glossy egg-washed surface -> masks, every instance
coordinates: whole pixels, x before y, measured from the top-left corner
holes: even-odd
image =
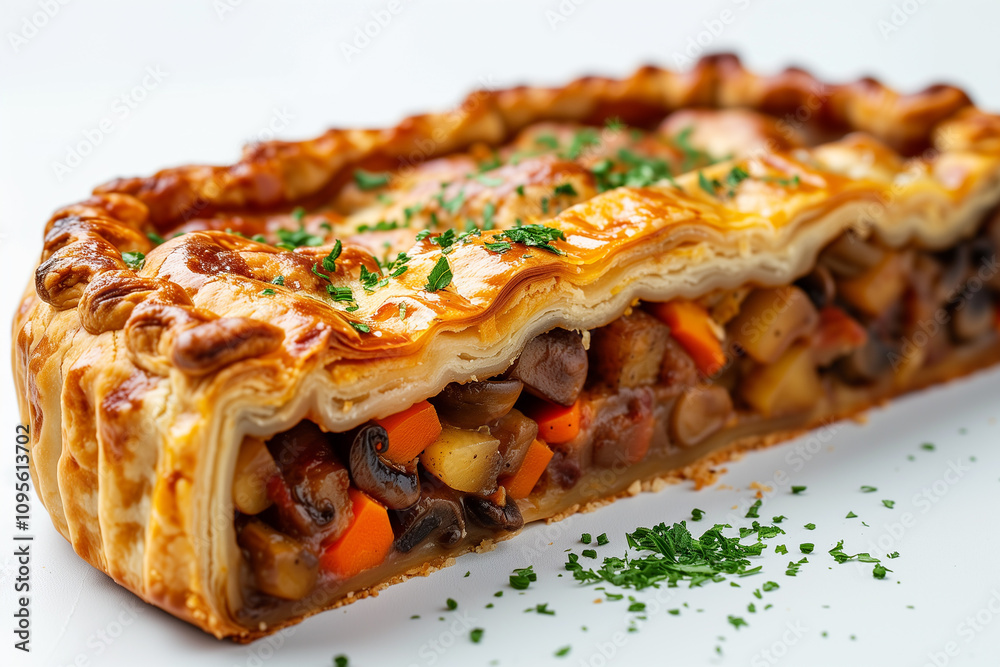
[[[57,211],[46,227],[43,255],[14,322],[15,374],[23,419],[32,426],[32,470],[37,490],[57,526],[80,555],[144,598],[218,636],[262,634],[274,628],[244,628],[234,617],[241,601],[230,491],[235,456],[244,435],[270,436],[307,417],[329,430],[341,431],[435,394],[448,382],[493,375],[508,366],[528,338],[551,327],[589,329],[616,319],[636,299],[667,300],[749,282],[779,284],[805,271],[821,246],[847,229],[941,247],[970,232],[995,201],[1000,163],[1000,118],[977,110],[962,92],[946,85],[903,96],[872,80],[825,86],[798,69],[763,78],[748,72],[733,57],[713,57],[684,74],[646,67],[624,81],[587,77],[558,89],[521,88],[472,94],[455,112],[412,117],[387,130],[332,130],[311,142],[258,144],[230,167],[185,167],[101,185],[90,199]],[[518,242],[517,226],[549,236],[539,247]]]

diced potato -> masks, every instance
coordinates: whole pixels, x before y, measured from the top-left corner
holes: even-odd
[[[810,347],[802,343],[791,347],[776,363],[760,366],[754,369],[744,378],[740,386],[740,395],[751,407],[764,416],[802,412],[812,408],[821,397],[823,391]]]
[[[719,430],[732,414],[733,406],[730,394],[724,387],[712,385],[687,389],[675,402],[669,422],[671,440],[684,447],[696,445]]]
[[[907,286],[908,280],[907,275],[910,264],[909,255],[893,252],[886,252],[880,262],[870,269],[855,277],[840,281],[838,285],[838,292],[844,300],[869,315],[877,316],[901,298]]]
[[[774,363],[797,339],[810,333],[817,325],[819,318],[815,307],[804,291],[793,285],[756,291],[745,300],[740,312],[727,327],[728,337],[753,359],[764,364]]]
[[[445,427],[438,439],[424,450],[420,457],[421,464],[432,474],[453,489],[464,492],[484,495],[496,491],[496,480],[502,465],[502,457],[499,451],[500,441],[491,434],[488,428],[473,430]]]
[[[241,531],[238,540],[241,547],[247,551],[257,586],[264,593],[287,600],[297,600],[303,598],[312,591],[316,583],[318,571],[318,559],[300,542],[276,530],[259,520],[255,519],[245,525]]]
[[[612,388],[627,388],[653,384],[657,381],[670,333],[668,327],[655,318],[644,312],[636,311],[592,332],[590,353],[591,367],[596,369],[598,376]]]
[[[256,438],[246,438],[241,447],[236,463],[232,493],[234,503],[237,509],[244,514],[255,515],[268,508],[272,502],[267,493],[267,483],[272,476],[278,474],[278,469],[264,442]]]

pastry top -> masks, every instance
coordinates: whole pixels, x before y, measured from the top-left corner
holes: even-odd
[[[945,85],[903,96],[872,80],[828,86],[795,68],[768,78],[747,72],[733,56],[715,56],[684,74],[648,67],[623,80],[587,77],[559,89],[523,88],[475,93],[453,112],[412,117],[387,130],[332,130],[311,141],[256,144],[232,167],[184,167],[102,185],[89,200],[58,210],[46,227],[43,254],[14,322],[14,366],[22,417],[32,425],[32,478],[57,527],[80,555],[144,598],[220,636],[253,633],[235,618],[241,599],[231,491],[236,454],[245,435],[269,437],[308,417],[329,431],[342,431],[437,394],[448,382],[490,377],[505,370],[531,337],[555,327],[586,330],[614,321],[639,299],[664,301],[747,284],[782,284],[807,271],[822,247],[847,230],[940,248],[971,232],[1000,196],[1000,118],[977,110],[962,91]]]
[[[624,81],[587,77],[559,89],[522,88],[473,94],[454,112],[413,117],[388,130],[332,130],[312,141],[267,143],[248,148],[242,160],[231,167],[181,167],[143,178],[117,180],[96,189],[94,199],[61,210],[50,223],[36,282],[37,296],[52,309],[77,308],[83,328],[93,335],[124,328],[134,364],[162,376],[175,369],[200,383],[238,362],[272,360],[284,368],[310,357],[334,387],[328,428],[346,428],[433,394],[449,381],[502,372],[526,337],[552,327],[589,328],[613,319],[637,297],[660,300],[695,295],[729,283],[782,281],[809,261],[822,240],[819,230],[834,212],[850,211],[851,226],[943,244],[963,227],[956,222],[995,169],[1000,121],[973,108],[964,92],[940,85],[913,95],[900,95],[869,79],[841,86],[822,85],[799,69],[764,78],[748,73],[733,56],[704,59],[690,74],[645,67]],[[905,219],[918,210],[924,220]]]

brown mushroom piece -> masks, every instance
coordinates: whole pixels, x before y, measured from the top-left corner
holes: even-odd
[[[849,383],[854,384],[866,384],[874,382],[890,373],[892,369],[892,359],[896,353],[895,347],[880,337],[869,332],[868,338],[865,344],[838,360],[835,366],[841,377]]]
[[[410,508],[397,514],[401,531],[394,543],[395,550],[406,553],[420,545],[432,541],[444,547],[453,546],[466,535],[465,515],[461,504],[445,487],[433,488],[425,483],[423,496]]]
[[[259,590],[266,594],[288,600],[299,600],[309,594],[315,586],[318,575],[318,560],[314,554],[298,541],[278,531],[257,519],[251,519],[239,532],[238,543],[245,551],[254,574],[254,579]]]
[[[965,343],[974,341],[992,330],[994,318],[994,307],[990,293],[984,286],[974,291],[969,285],[967,293],[963,294],[952,309],[951,332],[954,339],[960,343]]]
[[[805,293],[816,308],[821,310],[832,303],[836,292],[836,285],[831,271],[824,265],[818,264],[811,272],[795,281],[794,285]]]
[[[322,535],[324,541],[335,539],[344,531],[353,519],[353,513],[347,492],[350,482],[347,469],[332,452],[325,435],[314,423],[304,421],[289,431],[282,433],[268,441],[268,447],[281,473],[270,478],[267,487],[268,495],[274,502],[282,529],[294,535],[309,536]]]
[[[714,385],[690,388],[682,393],[675,403],[669,421],[669,428],[672,441],[684,447],[694,446],[722,428],[732,412],[733,408],[732,398],[725,388]]]
[[[499,529],[512,532],[521,529],[524,524],[524,519],[516,503],[511,499],[505,497],[502,506],[487,497],[469,495],[464,498],[464,504],[469,516],[479,524],[490,529]]]
[[[415,468],[409,470],[388,460],[383,455],[390,445],[388,435],[383,427],[374,423],[369,423],[361,427],[354,439],[350,449],[349,460],[351,480],[357,488],[366,493],[388,508],[398,510],[407,509],[420,499],[420,481]]]
[[[522,382],[513,379],[470,382],[465,384],[451,383],[435,397],[429,400],[435,407],[440,418],[449,424],[461,428],[475,428],[495,421],[510,411],[520,395],[523,388]]]
[[[555,329],[535,337],[528,343],[507,375],[511,379],[520,380],[531,394],[561,405],[570,406],[577,400],[586,380],[589,366],[587,352],[578,333],[562,329]]]
[[[502,459],[501,474],[513,474],[519,469],[532,442],[538,437],[538,426],[536,422],[516,409],[512,410],[489,426],[490,434],[500,442],[498,449]]]

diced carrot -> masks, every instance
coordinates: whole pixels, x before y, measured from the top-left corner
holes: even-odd
[[[726,365],[726,357],[721,343],[710,324],[710,315],[704,307],[694,302],[679,299],[670,302],[648,304],[649,311],[659,319],[670,327],[672,335],[692,358],[699,369],[705,376],[712,376]]]
[[[572,406],[566,407],[541,400],[529,410],[529,415],[538,423],[539,431],[539,437],[548,443],[557,444],[564,443],[576,437],[580,429],[580,403],[578,399]]]
[[[508,496],[515,499],[528,497],[552,458],[554,453],[544,442],[535,439],[529,447],[522,464],[516,473],[502,478],[499,482],[506,488]]]
[[[386,458],[396,463],[404,464],[414,459],[442,433],[442,427],[434,406],[427,401],[421,401],[406,410],[375,421],[386,430],[390,444],[384,454]]]
[[[353,521],[339,538],[328,546],[321,558],[321,567],[341,578],[348,578],[382,563],[388,555],[392,547],[394,536],[386,508],[361,491],[352,488],[347,491],[351,500],[354,517]]]

